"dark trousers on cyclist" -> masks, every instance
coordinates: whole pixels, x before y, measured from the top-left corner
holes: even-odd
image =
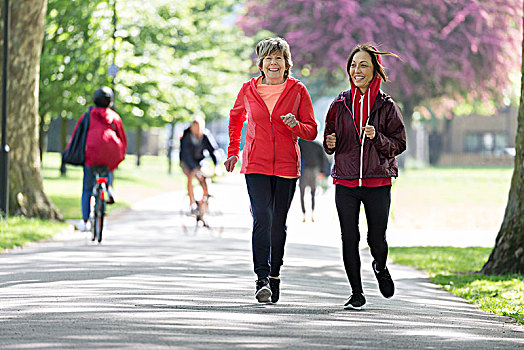
[[[95,182],[95,176],[92,171],[90,167],[84,165],[83,185],[82,192],[81,200],[82,218],[85,221],[89,219],[90,209],[90,199]],[[111,171],[108,176],[108,185],[111,186],[113,181],[113,174]]]
[[[290,205],[292,201],[296,186],[297,179],[289,179],[275,176],[258,174],[246,174],[245,177],[251,205],[251,211],[253,218],[252,247],[253,251],[254,272],[256,273],[259,280],[269,276],[278,277],[280,273],[280,268],[283,263],[284,248],[287,230],[286,221]]]

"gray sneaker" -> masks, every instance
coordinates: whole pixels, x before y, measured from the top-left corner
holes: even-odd
[[[271,300],[272,293],[269,285],[269,281],[268,278],[264,278],[266,279],[261,279],[256,281],[256,289],[255,296],[259,303],[269,303]]]

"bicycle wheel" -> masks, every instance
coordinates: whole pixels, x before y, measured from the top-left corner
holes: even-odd
[[[95,212],[97,213],[96,217],[97,217],[95,222],[96,230],[96,238],[99,243],[100,243],[102,239],[102,235],[104,219],[104,211],[105,201],[101,199],[100,192],[102,191],[99,191],[99,195],[97,196],[97,200]]]
[[[90,201],[90,215],[89,217],[91,233],[91,241],[95,241],[96,237],[96,224],[95,224],[98,220],[97,221],[96,201],[97,196],[95,191],[95,193],[91,196]]]

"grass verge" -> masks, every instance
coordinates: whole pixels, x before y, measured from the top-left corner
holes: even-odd
[[[64,230],[68,227],[68,223],[54,222],[32,218],[18,217],[10,217],[6,220],[0,220],[0,250],[13,248],[17,246],[21,246],[29,242],[42,240],[51,237],[58,232]]]
[[[511,317],[519,324],[524,325],[524,275],[488,276],[478,273],[487,260],[492,248],[471,247],[465,248],[443,247],[390,247],[389,256],[392,262],[399,264],[412,266],[428,273],[432,282],[441,286],[448,291],[479,306],[482,310],[497,314]]]

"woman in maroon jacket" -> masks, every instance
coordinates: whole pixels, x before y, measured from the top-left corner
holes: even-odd
[[[359,251],[360,234],[358,225],[359,221],[360,205],[364,205],[368,227],[367,239],[373,259],[372,267],[378,281],[379,288],[384,297],[389,298],[394,295],[394,284],[386,265],[388,250],[386,233],[391,197],[392,177],[398,177],[398,169],[396,157],[406,149],[406,137],[403,120],[400,109],[394,101],[380,89],[381,80],[388,81],[380,55],[398,56],[389,52],[381,52],[369,45],[357,45],[349,55],[346,68],[350,79],[351,89],[343,92],[333,101],[327,113],[324,134],[324,149],[329,154],[335,153],[335,162],[331,174],[336,185],[335,200],[341,228],[344,266],[353,293],[343,307],[347,309],[364,309],[366,301],[363,291],[360,271],[361,265]]]
[[[289,46],[286,41],[280,38],[268,38],[259,42],[256,48],[257,62],[261,75],[244,83],[230,112],[228,158],[224,164],[227,171],[232,172],[239,157],[241,131],[247,115],[247,128],[245,144],[242,155],[241,173],[245,174],[246,183],[250,199],[253,222],[252,244],[253,250],[254,271],[257,275],[255,296],[259,302],[277,302],[279,298],[280,278],[280,268],[283,263],[284,248],[286,237],[286,218],[295,190],[297,179],[300,175],[300,152],[298,144],[298,137],[313,141],[317,134],[317,127],[314,117],[311,99],[305,86],[299,81],[289,76],[292,63]]]

